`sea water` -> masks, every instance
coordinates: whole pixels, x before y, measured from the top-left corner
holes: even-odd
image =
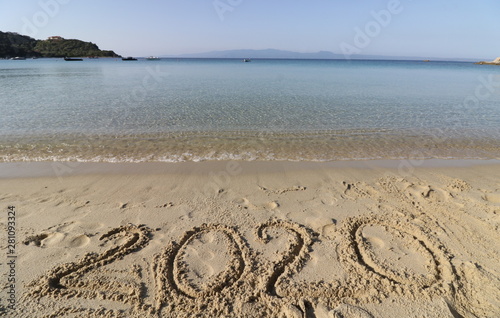
[[[251,160],[311,160],[316,161],[393,158],[500,158],[500,67],[460,62],[311,60],[253,60],[249,64],[235,59],[173,59],[126,61],[112,57],[71,62],[60,59],[43,59],[19,61],[0,60],[0,161],[74,160],[85,161],[188,161],[232,159]]]

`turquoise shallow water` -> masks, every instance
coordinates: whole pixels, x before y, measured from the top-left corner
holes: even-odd
[[[123,62],[119,59],[86,59],[82,62],[66,62],[61,59],[39,59],[22,61],[0,60],[0,160],[167,161],[234,159],[256,160],[330,160],[419,157],[432,158],[498,158],[500,153],[500,67],[457,62],[382,61],[292,60],[254,60],[250,63],[243,63],[239,60],[180,59],[144,60]]]

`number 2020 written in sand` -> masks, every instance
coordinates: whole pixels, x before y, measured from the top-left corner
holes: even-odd
[[[454,271],[450,264],[450,256],[439,242],[429,235],[420,227],[386,217],[369,215],[345,219],[337,234],[341,236],[338,258],[349,278],[344,282],[293,284],[293,276],[300,272],[309,259],[312,246],[318,238],[316,233],[300,224],[281,220],[272,220],[258,225],[254,231],[254,240],[261,244],[268,244],[274,240],[284,240],[272,259],[266,259],[252,248],[235,227],[219,224],[204,224],[186,231],[178,242],[172,242],[152,259],[154,282],[154,304],[146,304],[142,286],[133,282],[105,279],[98,275],[102,269],[113,262],[121,260],[147,246],[152,236],[152,230],[145,226],[126,225],[113,229],[101,236],[100,241],[116,243],[101,254],[89,253],[77,262],[59,265],[29,285],[29,296],[37,298],[47,296],[68,298],[79,297],[90,299],[104,299],[130,304],[156,311],[200,300],[208,302],[212,298],[237,300],[240,296],[242,302],[254,302],[297,298],[299,294],[314,294],[314,298],[339,299],[361,295],[364,289],[374,288],[392,293],[406,293],[446,294],[453,296],[453,289],[447,289],[456,279]],[[386,258],[370,240],[372,233],[378,231],[380,235],[390,236],[402,242],[409,253],[418,254],[425,263],[423,270],[401,268],[396,261]],[[203,259],[218,258],[218,266],[205,267]],[[368,286],[353,283],[364,277]],[[212,251],[211,255],[202,253]]]

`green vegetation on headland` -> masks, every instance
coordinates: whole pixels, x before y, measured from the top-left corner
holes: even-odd
[[[0,32],[0,58],[21,57],[83,57],[87,56],[104,57],[121,57],[114,52],[106,50],[100,50],[96,44],[74,39],[64,39],[60,37],[52,37],[46,40],[37,40],[30,37],[11,32]]]
[[[35,47],[35,51],[40,53],[44,57],[80,57],[87,56],[110,57],[120,57],[112,51],[108,51],[100,50],[96,44],[82,41],[74,39],[62,39],[60,40],[42,40],[38,41]]]
[[[16,33],[7,32],[5,33],[0,31],[0,58],[17,57],[15,56],[26,57],[41,57],[42,55],[34,50],[37,43],[37,40],[27,36],[20,35]]]

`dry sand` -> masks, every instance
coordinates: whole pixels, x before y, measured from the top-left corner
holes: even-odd
[[[401,162],[317,163],[243,162],[217,162],[162,164],[74,164],[68,163],[0,164],[0,206],[2,211],[1,304],[7,317],[329,317],[359,318],[380,317],[500,317],[500,163],[478,164],[431,161],[429,166],[396,168]],[[15,207],[15,311],[9,310],[9,271],[7,218],[9,205]]]

